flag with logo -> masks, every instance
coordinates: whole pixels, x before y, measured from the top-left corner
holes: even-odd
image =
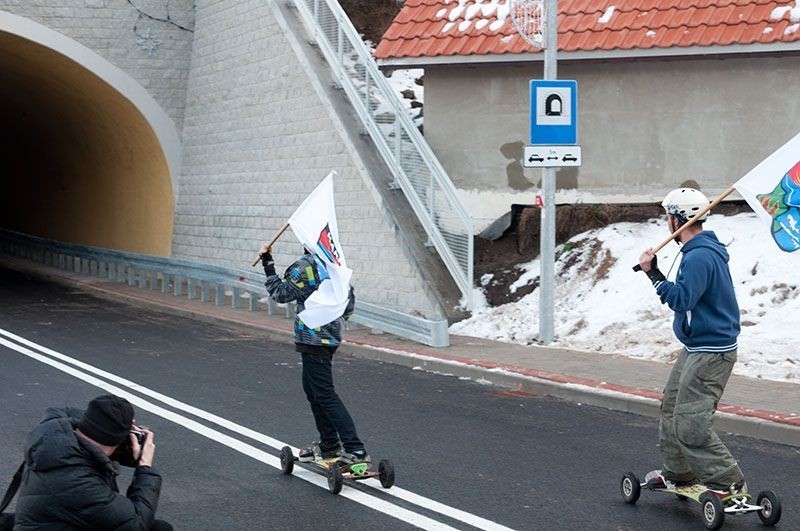
[[[781,250],[791,252],[800,249],[800,134],[798,134],[736,182],[734,186],[760,218],[770,225],[771,235]]]
[[[319,287],[305,302],[305,309],[298,315],[305,325],[315,328],[329,323],[342,316],[347,306],[352,272],[347,266],[339,238],[334,205],[333,177],[337,172],[331,172],[303,202],[289,219],[289,223],[294,233],[303,245],[316,256],[321,280]]]

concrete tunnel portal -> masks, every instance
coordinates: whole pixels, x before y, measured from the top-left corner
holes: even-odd
[[[170,256],[174,214],[173,175],[180,161],[179,139],[170,119],[165,129],[163,115],[157,128],[141,109],[145,106],[150,114],[165,113],[157,105],[135,81],[87,48],[31,21],[20,24],[19,17],[12,17],[13,29],[9,31],[7,18],[0,20],[0,161],[0,227],[53,240],[162,256]],[[134,82],[133,99],[113,86],[115,76],[123,88]],[[44,44],[31,38],[43,36]],[[64,45],[66,53],[52,46]],[[93,71],[93,62],[100,66]]]

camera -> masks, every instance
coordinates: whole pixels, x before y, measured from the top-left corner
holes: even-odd
[[[146,439],[146,435],[144,431],[134,430],[130,432],[133,433],[136,438],[139,445],[141,447],[144,443]],[[139,429],[147,429],[143,427]]]
[[[110,457],[111,460],[119,463],[120,465],[133,468],[137,466],[143,450],[143,446],[146,439],[146,433],[141,429],[148,429],[144,426],[134,429],[132,429],[130,433],[134,435],[139,445],[139,454],[133,457],[133,447],[129,437],[126,437],[124,441],[121,443]]]

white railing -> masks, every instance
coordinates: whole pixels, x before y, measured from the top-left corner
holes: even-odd
[[[473,271],[473,228],[471,219],[456,194],[454,185],[402,104],[397,93],[390,86],[347,16],[336,0],[293,0],[293,4],[309,33],[331,67],[337,83],[344,91],[384,160],[392,172],[395,182],[403,192],[429,237],[429,241],[437,251],[462,293],[467,308],[472,309]]]
[[[251,270],[244,271],[206,263],[127,252],[50,240],[0,228],[0,256],[6,254],[79,274],[102,277],[134,287],[155,290],[206,302],[213,301],[219,306],[230,303],[233,308],[240,308],[246,303],[251,311],[259,311],[264,306],[268,315],[281,312],[292,318],[296,312],[294,303],[279,305],[268,296],[264,284],[264,273]],[[390,333],[434,347],[445,347],[449,345],[448,323],[445,319],[430,320],[360,301],[357,296],[355,310],[349,321],[371,328],[375,331]]]

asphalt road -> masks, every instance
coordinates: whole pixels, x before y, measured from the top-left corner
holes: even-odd
[[[376,482],[356,484],[338,496],[329,494],[324,477],[298,466],[290,478],[276,468],[280,445],[302,446],[316,438],[312,417],[301,389],[299,357],[285,339],[251,329],[192,320],[147,307],[112,301],[0,268],[0,475],[0,485],[6,484],[21,460],[25,434],[34,427],[46,407],[53,405],[83,406],[93,397],[107,391],[132,393],[137,407],[137,420],[156,431],[156,464],[165,478],[158,515],[181,529],[408,529],[412,528],[617,529],[701,529],[700,505],[645,491],[637,506],[625,505],[618,490],[623,472],[643,473],[658,466],[655,419],[590,407],[540,396],[520,395],[470,381],[337,354],[334,365],[337,390],[351,411],[373,460],[390,459],[396,468],[396,487],[385,491]],[[800,474],[800,449],[726,434],[724,438],[744,468],[752,492],[768,488],[780,494],[784,505],[781,529],[800,529],[798,478]],[[749,529],[760,525],[756,515],[727,519],[726,529]],[[125,470],[119,484],[125,488],[131,473]]]

